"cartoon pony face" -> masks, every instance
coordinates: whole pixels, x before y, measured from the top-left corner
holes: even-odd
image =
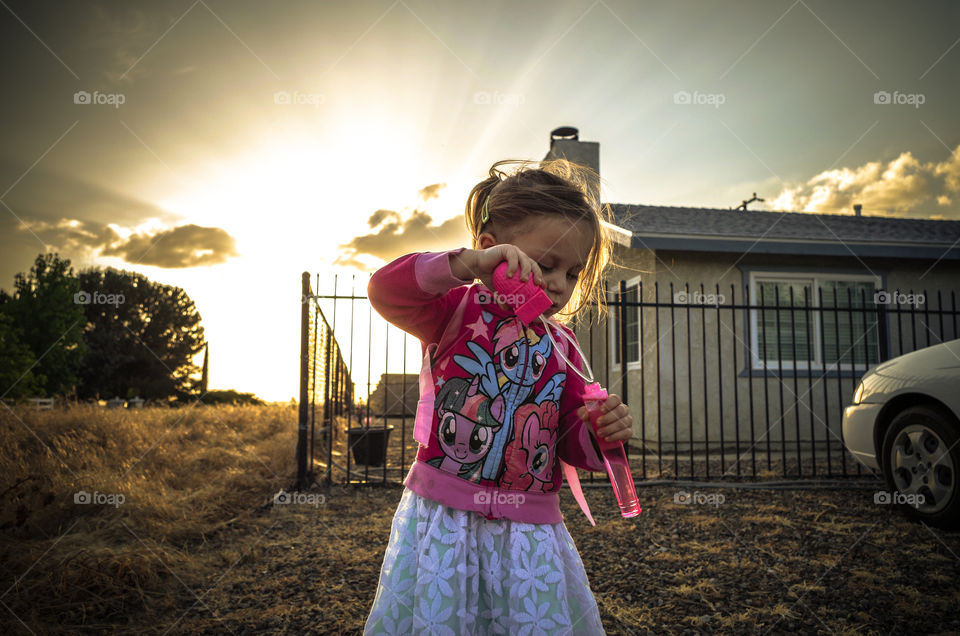
[[[536,333],[529,329],[525,332],[518,328],[515,321],[505,319],[498,326],[493,339],[495,356],[502,372],[508,381],[525,386],[533,386],[541,377],[552,348],[549,339],[541,339]],[[528,367],[527,374],[522,373],[524,366]]]
[[[507,448],[507,469],[503,478],[504,485],[529,490],[539,490],[546,491],[551,488],[553,476],[553,458],[550,451],[556,445],[557,429],[546,426],[545,422],[556,421],[557,407],[551,400],[538,405],[530,403],[522,405],[515,414],[515,419],[518,435]]]
[[[459,378],[454,378],[445,383],[438,396],[438,413],[440,417],[438,436],[442,450],[448,459],[460,464],[470,464],[478,461],[484,457],[492,444],[494,433],[502,426],[490,412],[489,398],[478,391],[479,377],[475,376],[472,382]]]

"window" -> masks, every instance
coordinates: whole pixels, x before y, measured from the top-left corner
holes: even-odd
[[[875,292],[873,283],[832,280],[826,281],[821,285],[823,300],[823,343],[825,363],[833,367],[838,366],[849,368],[851,364],[861,368],[879,363],[879,334],[874,296]]]
[[[812,324],[808,324],[808,313],[804,310],[808,302],[812,305],[812,284],[808,281],[783,281],[762,280],[756,282],[756,293],[753,304],[765,307],[786,307],[794,309],[766,310],[759,310],[758,347],[756,351],[758,359],[775,368],[779,361],[801,361],[805,364],[809,354],[813,358],[810,346],[813,341]],[[809,318],[814,318],[811,312]]]
[[[639,277],[627,282],[625,299],[626,303],[626,318],[625,322],[627,357],[627,363],[639,363],[640,357],[639,308],[638,304],[639,300]],[[621,331],[619,323],[620,309],[619,305],[610,305],[608,308],[612,333],[609,339],[613,350],[611,356],[615,364],[620,364],[620,352],[621,348],[620,341]],[[618,301],[619,294],[616,286],[611,286],[612,290],[609,294],[609,298],[614,302]]]
[[[760,308],[751,310],[752,357],[754,369],[779,369],[781,365],[784,370],[815,368],[849,369],[853,366],[862,368],[879,363],[878,325],[874,295],[881,282],[874,276],[840,275],[825,276],[821,275],[753,272],[750,277],[751,305]]]

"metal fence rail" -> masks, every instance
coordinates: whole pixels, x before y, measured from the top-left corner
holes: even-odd
[[[869,475],[843,448],[842,412],[867,369],[889,358],[958,337],[957,292],[924,294],[928,301],[921,306],[882,302],[864,292],[800,295],[761,292],[752,298],[748,288],[730,287],[729,294],[714,290],[635,285],[622,282],[609,294],[602,320],[591,307],[574,326],[584,352],[602,384],[629,404],[635,421],[635,435],[628,450],[635,475],[644,480],[673,479],[769,480],[787,478],[843,478]],[[342,483],[400,483],[419,447],[412,435],[420,341],[380,319],[365,296],[357,294],[355,277],[349,294],[338,293],[336,277],[332,294],[315,294],[305,272],[301,313],[301,398],[297,455],[298,477],[304,484],[321,475],[324,481]],[[589,473],[585,482],[606,482],[606,475]]]

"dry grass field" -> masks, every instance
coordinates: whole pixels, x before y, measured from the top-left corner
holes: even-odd
[[[3,449],[0,456],[3,502],[0,524],[3,541],[4,619],[39,633],[101,628],[152,631],[176,614],[182,595],[192,589],[201,589],[210,573],[227,568],[243,553],[220,541],[224,532],[271,499],[271,494],[292,481],[296,413],[285,407],[206,407],[202,405],[181,409],[108,410],[89,405],[55,412],[0,408]],[[90,503],[75,503],[76,493],[89,493]]]
[[[308,502],[272,506],[274,492],[293,483],[296,411],[288,407],[196,407],[185,409],[106,410],[93,407],[48,412],[0,408],[0,451],[2,622],[12,634],[152,634],[359,633],[372,601],[393,515],[401,493],[400,486],[336,486],[314,490]],[[960,632],[960,535],[926,527],[874,502],[871,487],[791,491],[686,488],[704,495],[723,494],[723,502],[676,504],[677,487],[640,487],[643,515],[630,521],[620,518],[608,487],[586,491],[598,525],[591,528],[567,491],[561,497],[566,522],[580,551],[608,633],[733,633],[945,634]],[[94,503],[75,502],[76,494],[86,492]]]

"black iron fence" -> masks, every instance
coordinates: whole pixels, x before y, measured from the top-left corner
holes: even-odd
[[[765,479],[858,477],[870,474],[843,447],[842,414],[863,374],[881,361],[959,336],[956,292],[890,294],[862,286],[816,288],[776,285],[710,290],[621,283],[608,296],[606,311],[587,310],[575,326],[582,347],[601,383],[631,406],[636,433],[628,449],[632,468],[639,479]],[[336,277],[331,294],[312,293],[309,274],[303,274],[300,433],[297,455],[301,477],[342,483],[401,482],[418,449],[412,434],[422,351],[419,341],[378,317],[352,278],[350,293],[340,293]],[[606,475],[588,474],[586,483],[606,481]]]
[[[327,452],[328,459],[334,443],[343,436],[341,422],[351,414],[354,392],[354,384],[334,333],[334,326],[328,323],[317,302],[317,298],[311,287],[310,274],[305,272],[302,276],[299,409],[298,418],[298,441],[296,450],[298,487],[302,487],[314,480],[316,476],[316,445]],[[333,477],[328,470],[326,479]]]
[[[645,479],[790,478],[861,476],[869,472],[845,450],[841,416],[863,374],[883,360],[959,337],[956,292],[896,293],[862,288],[802,290],[759,287],[753,296],[749,287],[726,290],[637,284],[631,287],[621,280],[616,294],[609,295],[607,319],[577,330],[595,368],[604,370],[602,382],[631,406],[636,423],[635,440],[641,452],[632,465]]]

